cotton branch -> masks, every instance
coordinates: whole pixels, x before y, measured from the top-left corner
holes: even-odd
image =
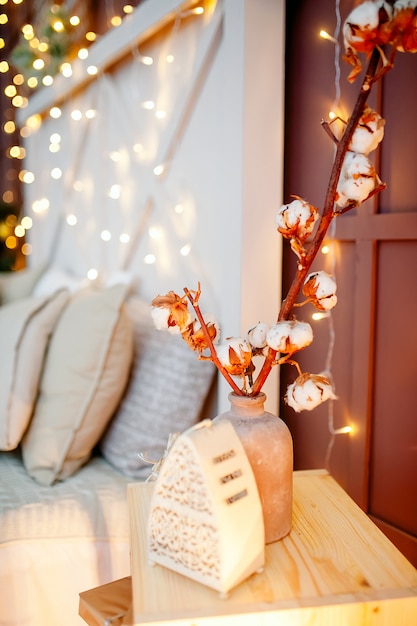
[[[288,320],[292,311],[299,293],[310,270],[312,264],[321,246],[332,220],[336,216],[334,209],[337,187],[346,153],[354,131],[358,124],[376,78],[380,78],[381,74],[377,75],[377,69],[381,57],[379,49],[375,48],[372,53],[366,73],[352,113],[341,138],[337,143],[336,153],[331,172],[324,203],[323,211],[317,229],[303,261],[298,267],[294,278],[286,297],[283,301],[278,316],[277,321]],[[257,395],[262,388],[273,366],[276,362],[276,351],[270,349],[252,388],[250,395]]]
[[[184,292],[188,298],[196,314],[199,321],[210,352],[212,361],[233,389],[234,392],[239,395],[244,395],[244,393],[238,386],[219,360],[205,321],[201,312],[198,302],[200,294],[200,287],[194,297],[193,293],[188,289],[184,287]]]

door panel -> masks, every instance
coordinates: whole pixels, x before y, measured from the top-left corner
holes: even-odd
[[[395,61],[395,67],[374,90],[370,103],[386,117],[385,137],[380,150],[373,158],[381,179],[387,182],[387,189],[357,209],[336,219],[329,257],[316,259],[314,269],[326,269],[336,275],[338,303],[330,317],[313,323],[309,306],[296,310],[297,318],[312,322],[314,343],[298,355],[302,370],[320,373],[329,363],[338,399],[321,406],[309,413],[296,414],[281,401],[280,414],[287,421],[294,438],[296,468],[326,467],[358,503],[410,559],[417,566],[417,359],[417,179],[415,171],[417,144],[417,126],[414,122],[417,96],[417,55],[398,53]],[[334,152],[320,125],[320,119],[326,117],[335,89],[334,46],[317,38],[321,27],[332,33],[336,25],[334,0],[300,0],[287,4],[285,202],[295,193],[322,208]],[[350,85],[346,79],[346,64],[341,60],[341,91],[340,108],[350,112],[360,84]],[[284,297],[294,273],[296,260],[285,244],[283,288]],[[286,387],[296,376],[295,368],[282,366],[281,373],[282,397]],[[351,434],[333,436],[330,430],[348,424],[352,427]],[[342,22],[354,4],[350,0],[340,2]]]

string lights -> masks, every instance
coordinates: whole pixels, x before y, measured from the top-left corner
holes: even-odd
[[[341,25],[340,0],[335,0],[335,8],[336,24],[334,34],[330,35],[327,31],[321,30],[319,34],[321,38],[333,43],[335,47],[334,52],[334,59],[335,77],[334,81],[335,95],[333,103],[328,115],[330,120],[336,119],[341,95],[340,82],[340,49],[339,38]],[[332,374],[332,363],[335,341],[335,332],[332,311],[314,313],[312,317],[316,321],[326,318],[328,323],[329,343],[325,363],[324,372],[331,382],[334,390],[335,386]],[[329,399],[327,403],[328,413],[328,428],[330,437],[325,456],[325,466],[330,472],[330,458],[334,445],[336,436],[351,433],[352,427],[349,425],[338,428],[335,428],[334,421],[334,399]],[[335,276],[336,264],[336,256],[334,252],[334,240],[336,223],[333,219],[328,232],[328,236],[321,249],[322,254],[326,255],[329,267],[329,273]]]
[[[25,23],[22,27],[22,37],[26,44],[37,56],[32,65],[32,70],[25,76],[20,72],[13,77],[7,94],[15,108],[25,108],[29,102],[26,96],[19,96],[17,82],[25,93],[40,86],[53,84],[55,76],[48,72],[47,62],[48,54],[48,42],[43,38],[36,36],[36,26]],[[84,71],[91,76],[95,76],[99,79],[97,66],[88,63],[89,52],[88,47],[98,36],[89,29],[85,34],[84,42],[80,37],[78,49],[72,52],[71,57],[85,61]],[[35,115],[29,117],[20,131],[21,138],[26,138],[37,131],[46,119],[59,120],[62,115],[62,106],[53,106],[45,116]],[[55,33],[63,35],[68,28],[83,30],[84,17],[75,15],[61,15],[66,5],[62,5],[52,26]],[[204,15],[204,6],[197,6],[185,12],[179,12],[175,19],[171,39],[171,48],[182,22],[185,18]],[[42,218],[49,211],[50,203],[48,197],[34,199],[30,208],[34,217]],[[66,149],[66,140],[61,137],[58,131],[49,136],[49,153],[57,155]],[[80,122],[84,119],[92,120],[101,113],[93,107],[81,112],[80,108],[74,108],[70,113],[71,121]],[[143,108],[152,111],[157,120],[164,121],[169,113],[165,109],[157,106],[156,102],[148,100],[143,103]],[[131,51],[142,65],[151,67],[155,61],[150,54],[144,53],[135,45]],[[73,74],[72,60],[68,58],[61,62],[57,71],[65,78],[70,78]],[[59,163],[50,167],[49,177],[56,182],[64,178],[64,172]],[[106,2],[107,20],[112,27],[120,26],[122,16],[110,15],[113,10]],[[119,199],[122,193],[121,184],[114,183],[109,186],[108,195],[109,199]],[[10,158],[24,160],[26,151],[19,146],[11,146],[9,153]],[[156,163],[153,167],[153,174],[156,179],[161,179],[167,167],[167,163]],[[65,217],[65,222],[68,226],[77,227],[81,222],[71,210]],[[35,181],[35,174],[26,170],[19,176],[21,183],[30,184]],[[87,187],[81,179],[75,180],[75,175],[71,187],[75,192],[84,193]],[[113,235],[109,229],[104,229],[99,235],[101,240],[107,243],[113,239]],[[125,231],[117,237],[122,246],[127,246],[132,240]],[[131,150],[138,155],[144,156],[143,144],[136,141]],[[0,70],[11,75],[14,71],[6,61],[1,61]],[[126,4],[123,8],[123,16],[129,16],[133,11],[135,6]],[[185,255],[190,249],[190,244],[183,244],[178,254]],[[171,51],[166,57],[166,64],[173,65],[174,55]],[[17,233],[7,240],[7,245],[15,246]],[[4,129],[11,133],[16,130],[14,123],[9,123]],[[113,151],[109,157],[113,162],[117,162],[117,151]],[[13,200],[10,195],[3,194],[3,199]],[[148,263],[152,255],[147,255],[144,261]],[[68,177],[65,173],[66,180],[64,184],[68,186]],[[30,245],[25,252],[30,253]],[[53,4],[52,11],[57,10]],[[7,0],[3,0],[3,4],[7,4]]]
[[[45,3],[41,11],[36,11],[34,24],[25,22],[25,15],[31,15],[29,0],[1,0],[0,15],[0,26],[7,26],[6,36],[0,38],[0,49],[8,58],[0,59],[0,72],[2,76],[2,85],[8,82],[3,90],[4,96],[10,101],[10,107],[3,107],[2,140],[2,146],[6,146],[5,155],[11,162],[11,166],[4,179],[1,199],[6,208],[10,206],[10,215],[2,218],[0,234],[6,249],[19,250],[25,256],[31,253],[31,245],[21,246],[19,240],[23,239],[29,227],[25,227],[22,219],[12,219],[12,211],[18,210],[18,195],[14,186],[15,179],[26,184],[33,182],[33,173],[21,171],[20,163],[25,157],[24,149],[16,143],[8,144],[7,137],[13,138],[19,135],[24,140],[41,125],[41,116],[33,116],[18,133],[14,121],[15,111],[27,107],[29,95],[38,88],[51,86],[57,73],[66,78],[72,77],[72,61],[73,56],[85,59],[88,57],[88,46],[97,39],[97,34],[89,29],[88,9],[89,5],[76,4],[81,15],[70,14],[65,3],[53,4]],[[108,13],[108,28],[120,25],[122,18],[132,13],[134,8],[133,4],[125,4],[122,8],[122,16],[115,15],[115,8],[106,1],[106,9]],[[20,29],[20,40],[12,51],[9,46],[8,36],[14,37],[13,32],[19,22],[23,24]],[[57,120],[61,111],[56,106],[49,114]],[[86,68],[87,73],[94,76],[98,69],[92,65]],[[51,142],[50,151],[57,152],[61,148],[58,143]],[[59,172],[56,167],[51,173],[52,177],[59,178]]]

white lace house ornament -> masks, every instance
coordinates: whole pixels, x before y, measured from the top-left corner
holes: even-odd
[[[152,564],[159,564],[225,594],[252,574],[263,569],[264,561],[264,526],[260,499],[252,469],[242,445],[231,423],[227,419],[214,424],[208,419],[186,431],[176,439],[165,460],[155,483],[148,522],[148,541],[149,559]]]

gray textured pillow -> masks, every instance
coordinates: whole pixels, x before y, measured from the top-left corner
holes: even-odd
[[[130,321],[124,311],[124,305],[127,289],[123,284],[105,290],[83,289],[73,296],[59,320],[51,338],[40,384],[40,393],[28,431],[22,441],[22,451],[24,464],[29,474],[41,484],[50,485],[75,473],[89,458],[119,403],[127,382],[132,358],[132,329]]]
[[[103,456],[120,471],[133,478],[144,479],[150,474],[151,466],[139,458],[138,453],[144,453],[155,462],[163,456],[170,433],[182,432],[197,421],[214,376],[215,368],[211,362],[198,361],[197,354],[189,349],[180,336],[156,330],[151,318],[149,305],[134,297],[127,304],[128,313],[133,323],[134,335],[134,358],[130,381],[123,399],[100,444]]]

